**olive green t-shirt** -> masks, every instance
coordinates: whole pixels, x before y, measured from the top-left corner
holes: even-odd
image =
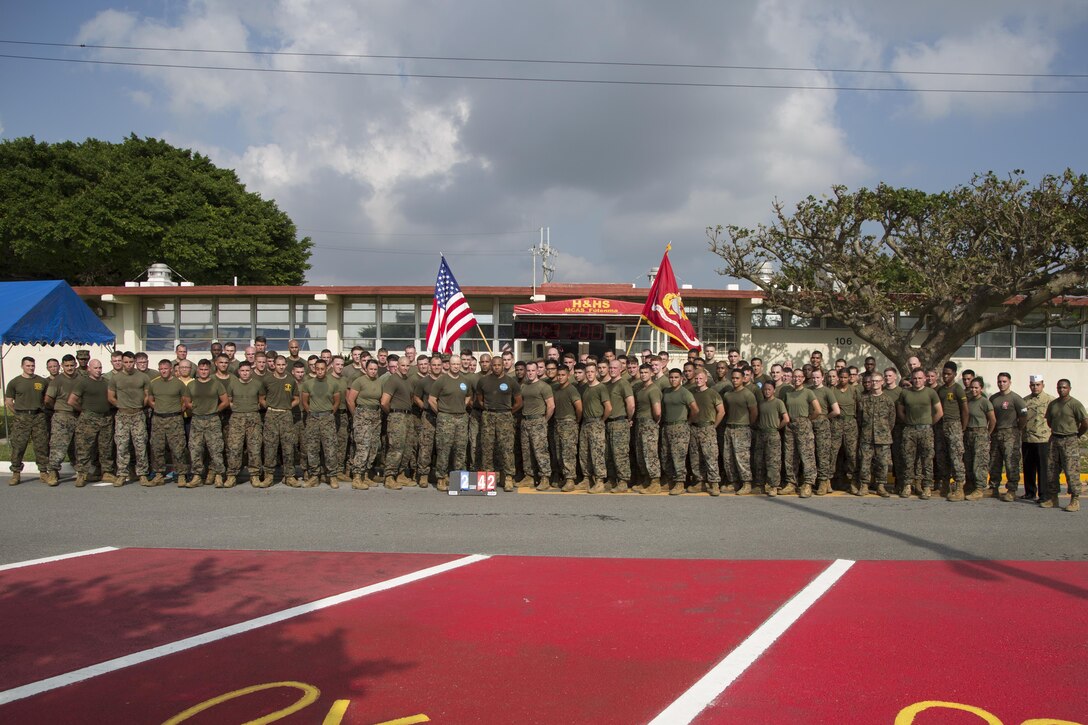
[[[41,410],[48,385],[48,380],[37,375],[33,375],[28,378],[21,375],[9,380],[5,394],[6,398],[13,398],[16,411]]]
[[[361,370],[353,365],[346,365],[343,370],[342,377],[346,382],[349,389],[355,379],[364,374]]]
[[[692,422],[695,423],[714,423],[716,416],[716,406],[722,403],[722,399],[718,392],[709,387],[704,390],[694,390],[693,397],[700,411]]]
[[[477,392],[483,395],[485,410],[496,412],[508,411],[512,410],[514,397],[521,393],[521,385],[512,377],[507,375],[498,377],[491,373],[490,375],[482,376],[477,384]]]
[[[1046,418],[1054,435],[1068,436],[1078,434],[1080,424],[1088,415],[1083,404],[1075,398],[1069,397],[1064,400],[1057,398],[1050,403],[1047,409]]]
[[[472,407],[476,409],[480,407],[476,404],[475,395],[476,387],[481,376],[477,371],[473,373],[462,373],[461,378],[469,387],[470,398],[472,398]]]
[[[149,392],[154,398],[154,412],[161,414],[180,413],[182,408],[181,398],[187,395],[187,388],[178,378],[171,376],[170,380],[165,380],[161,377],[157,377],[149,382]]]
[[[150,379],[144,372],[135,371],[130,374],[122,372],[114,376],[109,383],[109,389],[113,391],[118,403],[118,408],[127,409],[136,409],[144,407],[144,398],[150,383]]]
[[[977,398],[968,398],[968,428],[984,428],[988,427],[988,418],[987,413],[993,411],[994,407],[990,401],[984,396],[981,395]]]
[[[82,410],[103,415],[109,414],[111,407],[108,400],[108,381],[100,377],[97,381],[87,376],[81,376],[74,386],[72,391],[77,396]]]
[[[964,388],[958,383],[954,382],[951,386],[940,385],[936,391],[942,406],[943,412],[943,416],[942,421],[961,421],[961,414],[960,405],[961,401],[966,403],[967,397]]]
[[[840,409],[840,415],[845,418],[856,418],[857,414],[857,406],[860,396],[857,388],[849,384],[845,391],[836,386],[831,389],[838,404]]]
[[[231,403],[231,410],[235,413],[250,413],[259,411],[259,395],[263,388],[263,383],[251,379],[248,383],[243,383],[240,378],[233,378],[226,389]]]
[[[520,386],[523,400],[522,416],[539,415],[546,414],[547,400],[554,400],[554,395],[551,387],[548,383],[540,380]]]
[[[590,387],[588,384],[581,396],[583,405],[583,420],[601,419],[604,414],[605,409],[604,402],[610,399],[609,391],[604,384],[598,383]]]
[[[559,386],[553,390],[553,395],[555,406],[553,418],[558,419],[577,419],[577,414],[575,407],[575,401],[581,401],[581,395],[573,383],[568,383],[567,387]]]
[[[933,404],[940,402],[936,390],[926,387],[919,391],[911,389],[902,389],[898,405],[904,409],[905,425],[922,425],[933,424]]]
[[[333,395],[338,391],[338,386],[327,375],[324,379],[312,378],[307,378],[300,387],[300,392],[308,395],[309,413],[332,412]]]
[[[884,388],[882,394],[889,396],[893,406],[897,404],[903,391],[902,387],[898,386],[894,388]]]
[[[187,384],[190,399],[192,403],[192,415],[209,415],[217,412],[221,396],[225,391],[222,382],[211,376],[205,383],[196,378]]]
[[[621,377],[619,380],[604,383],[608,389],[612,408],[611,417],[617,417],[622,416],[626,417],[627,413],[626,401],[628,397],[633,397],[633,393],[631,385],[629,381]]]
[[[668,376],[667,374],[653,380],[653,382],[663,393],[670,389],[671,386],[669,380]]]
[[[445,374],[431,385],[429,395],[437,400],[439,413],[461,415],[466,412],[466,398],[470,398],[472,394],[472,388],[469,382],[462,376],[453,377]]]
[[[804,387],[798,390],[792,386],[785,386],[779,392],[779,396],[785,404],[791,421],[795,422],[802,418],[806,418],[810,416],[812,412],[811,402],[816,399],[816,395],[812,389]]]
[[[332,374],[329,374],[325,377],[340,395],[338,410],[346,410],[346,394],[349,384],[343,376],[338,377]]]
[[[50,380],[47,388],[46,395],[54,399],[53,409],[58,412],[72,412],[73,408],[69,406],[67,402],[69,395],[73,390],[76,384],[82,377],[77,369],[71,378],[62,372]]]
[[[652,419],[653,415],[653,406],[655,403],[660,404],[662,399],[662,392],[656,385],[651,384],[647,385],[642,385],[635,393],[636,417],[640,419],[647,420]]]
[[[361,407],[365,409],[375,409],[380,407],[380,401],[382,393],[382,383],[377,378],[372,379],[365,374],[356,378],[352,381],[351,388],[357,392],[355,399],[355,404],[357,408]]]
[[[677,423],[687,421],[690,410],[689,406],[695,399],[690,391],[682,386],[677,389],[670,388],[662,393],[662,418],[665,423]]]
[[[274,375],[268,375],[264,382],[264,394],[267,407],[282,410],[291,410],[292,399],[299,395],[298,389],[299,385],[293,376],[286,375],[280,379]]]
[[[813,388],[812,391],[821,408],[821,413],[812,420],[823,420],[827,419],[832,410],[833,404],[837,402],[835,395],[832,390],[825,385],[818,388]]]
[[[766,431],[775,431],[779,429],[782,418],[787,413],[786,406],[781,400],[775,397],[761,401],[758,406],[758,413],[757,426],[759,430]]]
[[[1008,393],[996,393],[989,398],[994,410],[996,418],[996,429],[1018,428],[1018,419],[1020,415],[1027,415],[1027,404],[1022,397],[1010,390]]]
[[[757,400],[754,394],[745,386],[738,390],[734,389],[730,386],[730,390],[722,393],[721,397],[726,408],[726,417],[724,422],[729,425],[750,425],[750,408],[757,408]]]
[[[390,394],[389,407],[391,411],[407,411],[412,409],[411,389],[409,382],[406,378],[402,378],[399,374],[389,374],[381,379],[382,389],[383,394]]]

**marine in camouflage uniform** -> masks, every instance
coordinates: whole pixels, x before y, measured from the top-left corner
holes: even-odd
[[[335,412],[334,418],[337,434],[336,458],[338,470],[343,474],[342,478],[346,477],[345,471],[348,464],[347,458],[349,446],[349,439],[351,426],[349,413],[346,405],[347,393],[350,383],[344,375],[344,359],[340,356],[334,356],[327,378],[334,384],[339,395],[339,406]]]
[[[720,444],[724,478],[739,493],[750,493],[753,480],[752,465],[752,431],[753,417],[758,415],[758,406],[755,394],[743,385],[743,373],[735,370],[730,376],[728,381],[724,381],[716,387],[722,397],[726,412],[726,417],[719,429]]]
[[[809,417],[814,409],[815,395],[812,390],[804,386],[804,372],[799,369],[793,372],[793,386],[784,386],[781,395],[786,406],[790,421],[785,430],[784,460],[786,485],[782,492],[789,493],[797,490],[798,474],[798,466],[803,474],[801,493],[810,496],[812,486],[816,484],[817,470],[815,443],[812,422]]]
[[[11,464],[11,486],[19,482],[23,465],[23,457],[29,442],[33,442],[36,460],[40,462],[39,472],[44,470],[49,450],[48,433],[43,407],[44,397],[49,383],[43,378],[34,374],[35,362],[33,358],[26,357],[21,361],[22,373],[9,381],[5,390],[5,405],[14,413],[10,422]]]
[[[472,403],[473,390],[469,380],[460,374],[461,362],[459,357],[450,357],[449,373],[444,373],[431,385],[428,395],[428,404],[432,411],[437,410],[435,436],[436,452],[435,471],[438,490],[448,490],[449,470],[465,470],[468,424],[468,408]]]
[[[583,414],[579,436],[579,460],[582,471],[587,480],[588,490],[593,493],[606,493],[607,467],[607,436],[605,418],[610,417],[611,405],[609,393],[605,385],[597,381],[597,375],[595,366],[586,366],[587,385],[581,394]]]
[[[152,410],[152,422],[150,446],[152,470],[156,473],[151,482],[160,485],[164,482],[164,476],[166,469],[166,450],[168,447],[179,482],[190,473],[182,412],[186,404],[183,400],[188,397],[188,390],[184,383],[173,375],[172,366],[168,360],[159,364],[160,375],[149,382],[149,394]]]
[[[967,396],[962,386],[955,381],[957,371],[952,362],[942,369],[943,383],[937,390],[944,414],[940,422],[935,428],[935,478],[942,492],[946,492],[950,500],[964,500],[964,486],[966,478],[964,460],[964,431],[967,424]],[[953,478],[949,488],[949,476]]]
[[[238,377],[230,381],[227,390],[232,412],[226,437],[227,455],[227,479],[224,486],[230,487],[241,470],[243,451],[249,456],[247,462],[251,485],[258,486],[262,465],[263,429],[259,409],[260,394],[263,390],[263,383],[252,379],[250,368],[243,361],[238,368]]]
[[[1052,431],[1049,453],[1048,468],[1049,477],[1047,494],[1040,503],[1040,507],[1049,508],[1057,506],[1060,487],[1060,477],[1064,472],[1071,500],[1064,510],[1072,512],[1080,510],[1079,500],[1082,486],[1080,478],[1080,439],[1088,430],[1088,413],[1082,403],[1070,395],[1071,386],[1068,380],[1062,379],[1057,382],[1058,397],[1047,406],[1046,419]]]
[[[76,485],[81,485],[88,480],[94,471],[96,454],[104,479],[112,482],[114,463],[113,434],[113,421],[110,414],[111,410],[108,399],[108,382],[101,375],[101,361],[91,360],[88,365],[89,373],[76,382],[68,402],[81,411],[75,434],[77,454],[76,467],[77,474]]]
[[[432,470],[435,451],[435,440],[437,416],[429,404],[429,392],[438,377],[431,372],[431,358],[421,355],[417,359],[419,373],[412,382],[412,389],[414,409],[419,408],[416,436],[416,476],[420,487],[428,487]],[[441,374],[441,359],[435,355],[433,359],[437,372]]]
[[[971,383],[968,395],[968,426],[964,436],[965,462],[965,478],[967,486],[971,490],[966,497],[972,500],[982,498],[987,489],[990,439],[990,427],[996,420],[991,402],[982,393],[982,385]]]
[[[539,378],[540,368],[535,362],[529,362],[526,367],[526,382],[522,387],[522,397],[523,401],[521,427],[522,460],[525,473],[530,479],[538,478],[538,490],[546,490],[550,488],[552,471],[548,435],[549,421],[554,411],[554,396],[551,385]]]
[[[285,480],[294,478],[295,464],[296,433],[293,410],[300,402],[300,391],[294,377],[286,373],[286,358],[278,356],[273,364],[273,372],[265,378],[262,394],[262,401],[265,411],[263,426],[264,445],[263,456],[265,475],[261,482],[263,488],[271,485],[274,470],[282,455],[282,472]]]
[[[127,476],[130,464],[130,444],[135,457],[135,471],[141,483],[146,485],[148,469],[147,442],[148,431],[144,405],[150,380],[146,374],[135,369],[135,357],[130,353],[125,353],[122,360],[123,370],[110,379],[109,388],[110,402],[117,407],[114,438],[116,447],[117,477],[122,484]]]
[[[695,374],[696,385],[693,395],[699,411],[689,423],[691,427],[691,441],[689,445],[697,451],[697,462],[692,467],[692,472],[696,477],[697,482],[705,483],[711,495],[716,496],[720,494],[720,475],[718,463],[719,455],[716,426],[724,415],[724,406],[718,393],[707,386],[707,375],[705,370],[701,369]]]
[[[408,381],[409,364],[407,358],[400,358],[389,363],[396,364],[396,372],[392,372],[382,378],[382,406],[386,413],[386,444],[384,462],[385,486],[396,489],[412,481],[407,476],[406,469],[412,457],[410,448],[414,445],[412,436],[415,420],[412,414],[411,390]]]
[[[310,488],[318,485],[323,474],[331,488],[339,488],[337,476],[340,472],[338,457],[338,441],[335,417],[335,412],[339,402],[339,386],[328,378],[327,365],[322,359],[315,363],[315,377],[305,379],[300,388],[302,404],[306,414],[304,435],[308,477],[303,485]]]
[[[353,476],[363,479],[370,475],[381,447],[381,406],[382,384],[378,379],[378,363],[374,360],[368,360],[364,365],[364,374],[355,378],[348,393],[349,407],[354,407],[353,420],[353,435],[355,446],[355,452],[351,468]],[[366,480],[353,482],[353,488],[362,488]]]
[[[908,498],[912,486],[916,489],[920,498],[928,499],[932,493],[934,450],[933,433],[934,419],[940,407],[940,400],[935,390],[926,386],[925,373],[916,369],[912,374],[912,388],[902,390],[897,405],[897,416],[905,423],[902,436],[904,479],[900,484],[899,496]]]
[[[785,403],[775,397],[776,387],[774,381],[765,381],[761,390],[763,398],[758,407],[757,425],[753,451],[753,480],[758,485],[763,485],[767,494],[771,496],[777,496],[781,483],[782,443],[782,430],[788,419]]]
[[[823,495],[831,492],[831,481],[834,471],[834,459],[832,455],[833,434],[831,420],[839,414],[837,400],[832,390],[823,384],[824,374],[822,370],[814,370],[812,374],[814,382],[819,381],[813,388],[814,394],[820,405],[822,413],[811,419],[815,446],[817,489],[815,495]]]
[[[851,490],[857,488],[858,475],[857,474],[859,447],[857,409],[860,399],[859,388],[849,383],[850,375],[849,370],[843,369],[837,374],[838,383],[832,390],[839,407],[840,415],[832,420],[832,448],[831,457],[833,462],[837,462],[841,453],[843,462],[842,479],[851,481]],[[894,414],[894,402],[891,406]]]
[[[50,428],[47,470],[51,473],[50,485],[55,485],[55,479],[62,466],[66,454],[72,463],[76,462],[72,454],[74,450],[73,443],[79,415],[68,403],[68,399],[76,383],[82,376],[77,370],[76,359],[70,355],[65,355],[62,361],[62,371],[50,381],[47,389],[45,402],[46,406],[52,405],[53,413]]]
[[[660,438],[661,400],[662,396],[661,389],[652,381],[652,365],[644,364],[639,367],[640,381],[633,387],[636,407],[634,439],[635,445],[635,459],[639,474],[647,486],[660,485],[661,470],[660,461]]]
[[[866,495],[874,481],[877,485],[876,493],[885,498],[891,496],[886,488],[888,471],[891,464],[896,414],[895,399],[883,391],[883,377],[874,372],[864,382],[868,394],[860,398],[856,408],[860,446],[860,461],[855,484],[851,492],[861,496]]]
[[[607,474],[615,492],[622,493],[628,489],[631,478],[631,457],[630,453],[631,425],[635,405],[631,385],[622,375],[624,371],[623,363],[616,358],[609,362],[610,378],[603,383],[608,389],[611,406],[611,414],[606,423],[607,444],[606,448]]]
[[[1011,378],[1002,372],[997,379],[999,391],[990,397],[996,419],[996,427],[991,436],[990,449],[989,484],[995,491],[1000,488],[1003,468],[1007,481],[1007,490],[1015,493],[1020,482],[1021,474],[1022,441],[1021,428],[1027,421],[1027,404],[1020,395],[1010,391]]]
[[[690,443],[691,433],[688,417],[694,413],[694,397],[691,392],[682,386],[680,373],[674,369],[670,371],[668,376],[669,386],[662,394],[662,419],[664,423],[660,439],[664,473],[669,478],[671,485],[670,495],[684,494],[685,461]],[[647,493],[655,493],[654,487],[650,486],[641,490]]]
[[[222,477],[225,473],[222,420],[217,409],[226,402],[226,391],[220,380],[210,375],[210,366],[204,365],[202,360],[197,369],[197,377],[188,384],[188,394],[192,407],[192,414],[189,437],[189,453],[194,477],[185,487],[215,483],[213,477]]]
[[[481,447],[483,469],[504,473],[504,490],[513,491],[515,474],[513,412],[521,408],[521,388],[517,380],[503,372],[501,362],[493,361],[493,368],[499,372],[481,376],[476,388],[476,398],[483,410],[482,420]]]

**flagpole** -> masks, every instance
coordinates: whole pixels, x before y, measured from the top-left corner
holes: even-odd
[[[488,341],[483,332],[481,327],[477,323],[476,327],[484,344],[488,351],[489,355],[494,357],[494,353],[493,353]]]
[[[634,331],[631,339],[629,343],[625,354],[629,356],[635,340],[637,335],[637,332],[641,324],[642,318],[640,315],[638,322]]]

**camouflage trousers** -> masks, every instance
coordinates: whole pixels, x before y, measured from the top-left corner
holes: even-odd
[[[1060,492],[1060,477],[1063,472],[1067,480],[1067,490],[1073,496],[1079,498],[1081,492],[1080,467],[1080,441],[1077,435],[1062,436],[1052,435],[1049,448],[1048,469],[1049,478],[1048,485],[1048,495],[1055,498]]]
[[[674,484],[683,484],[685,477],[685,461],[690,444],[691,432],[690,425],[685,421],[670,423],[664,426],[661,437],[661,450],[664,473]]]
[[[968,428],[964,435],[964,450],[965,480],[967,484],[979,488],[986,488],[987,484],[990,456],[990,435],[988,429],[984,427]]]
[[[387,415],[386,424],[386,445],[384,457],[384,476],[389,477],[398,475],[407,468],[409,450],[414,419],[409,413],[399,412],[391,412]]]
[[[791,420],[785,430],[785,449],[784,453],[785,479],[787,485],[796,485],[798,481],[798,468],[800,467],[803,478],[803,484],[814,485],[817,479],[817,468],[814,436],[812,422],[809,418],[801,418],[796,420]]]
[[[409,415],[407,421],[405,446],[403,453],[401,467],[402,470],[412,470],[414,474],[417,470],[417,455],[420,419],[414,415]]]
[[[903,481],[896,481],[902,490],[913,484],[922,488],[933,488],[934,437],[932,425],[908,425],[903,427],[902,443],[903,469],[904,475]]]
[[[856,481],[863,490],[871,486],[874,482],[878,485],[887,485],[888,470],[892,462],[892,446],[888,444],[879,444],[868,441],[862,441],[860,448],[860,463],[858,468]]]
[[[990,484],[995,487],[999,487],[1003,470],[1010,486],[1014,487],[1019,484],[1021,475],[1022,438],[1020,428],[1015,427],[998,429],[993,432],[991,436],[989,467]]]
[[[190,469],[184,427],[184,419],[180,414],[168,417],[153,415],[150,445],[150,452],[151,470],[157,473],[166,473],[166,450],[169,449],[175,472],[180,475],[188,475]]]
[[[831,480],[834,472],[834,459],[832,455],[832,433],[830,420],[826,418],[812,421],[816,462],[816,480],[822,482]]]
[[[950,475],[956,484],[962,487],[965,481],[964,446],[964,437],[962,425],[958,420],[941,421],[934,429],[935,467],[935,478],[938,485],[943,487],[948,481]]]
[[[468,412],[466,435],[466,453],[469,470],[476,471],[482,470],[480,453],[481,445],[482,411],[473,409]]]
[[[335,411],[334,416],[337,433],[336,459],[338,466],[338,470],[346,470],[347,459],[349,446],[349,438],[351,434],[351,418],[346,408]]]
[[[353,437],[355,445],[355,453],[351,467],[352,473],[365,476],[369,474],[375,462],[381,446],[381,411],[377,408],[368,409],[361,406],[356,406],[353,421]]]
[[[626,416],[616,420],[610,420],[606,422],[607,447],[606,445],[607,474],[612,482],[631,482],[631,467],[630,444],[631,425]]]
[[[897,488],[901,489],[905,485],[909,485],[903,454],[903,434],[904,426],[897,423],[892,430],[892,460],[893,470]]]
[[[215,413],[208,415],[194,415],[190,426],[189,447],[189,453],[192,464],[192,471],[195,476],[203,478],[208,471],[217,474],[225,473],[224,458],[224,443],[221,418]],[[205,466],[205,453],[208,460]]]
[[[781,469],[782,459],[782,437],[779,430],[757,430],[754,439],[754,448],[752,457],[753,467],[753,481],[758,484],[764,484],[773,488],[780,488],[782,473]]]
[[[424,412],[418,421],[416,457],[416,471],[424,479],[430,475],[435,452],[436,418],[432,415]]]
[[[23,467],[23,459],[28,443],[33,442],[35,459],[39,464],[39,470],[43,470],[47,465],[49,451],[48,432],[44,412],[27,413],[15,412],[11,421],[10,441],[11,445],[11,472],[20,472]]]
[[[230,424],[226,435],[227,457],[227,475],[238,475],[241,470],[243,451],[248,455],[247,467],[252,477],[256,476],[262,467],[262,455],[263,433],[260,415],[256,412],[234,412],[231,417]]]
[[[111,473],[114,467],[113,422],[110,416],[86,411],[82,411],[75,432],[77,456],[75,468],[78,472],[89,476],[93,472],[96,455],[102,473]]]
[[[717,432],[713,424],[699,426],[691,425],[689,446],[694,445],[698,457],[696,465],[692,465],[692,474],[696,477],[696,481],[711,484],[719,484],[721,479],[719,471],[718,458]]]
[[[135,458],[135,472],[137,476],[146,476],[148,472],[147,436],[148,437],[147,421],[145,413],[141,410],[134,412],[118,411],[115,420],[115,430],[114,437],[117,453],[116,458],[118,475],[123,478],[127,476],[130,464],[130,445]]]
[[[635,428],[635,458],[639,474],[646,479],[660,478],[661,474],[659,448],[660,426],[651,418],[637,418]]]
[[[327,413],[311,413],[307,418],[305,429],[305,448],[307,459],[307,471],[312,476],[319,476],[323,474],[329,476],[334,476],[342,471],[338,458],[338,437],[335,416],[331,411]]]
[[[267,409],[263,425],[263,461],[268,473],[274,470],[282,452],[282,469],[284,477],[289,477],[294,474],[297,434],[292,412],[285,410],[279,410]]]
[[[553,419],[555,424],[555,433],[554,438],[556,449],[556,457],[560,467],[557,472],[561,474],[564,481],[577,480],[579,425],[576,418],[564,418],[562,419]]]
[[[738,426],[726,424],[720,430],[720,449],[723,466],[722,471],[726,482],[733,485],[751,484],[753,480],[752,475],[752,429],[748,426]]]
[[[449,470],[465,470],[468,427],[469,414],[460,414],[438,413],[435,431],[435,439],[436,457],[434,469],[437,478],[448,478]]]
[[[522,458],[524,471],[527,476],[538,476],[544,478],[551,478],[551,464],[548,440],[548,424],[543,415],[535,417],[523,417],[521,424],[521,438]]]
[[[841,450],[843,458],[843,470],[837,472],[857,482],[858,448],[858,427],[856,418],[840,416],[831,421],[832,444],[831,453],[831,459],[833,466],[837,461]]]
[[[606,433],[604,421],[597,418],[583,420],[580,431],[580,439],[578,455],[583,473],[586,477],[593,477],[603,481],[607,476],[606,445]]]
[[[72,445],[79,417],[72,412],[64,411],[55,411],[52,418],[49,441],[48,458],[48,470],[59,471],[67,453],[71,459],[70,449]],[[73,465],[76,460],[72,460]]]
[[[293,421],[295,433],[295,449],[297,452],[297,462],[306,472],[308,464],[308,459],[306,449],[305,427],[304,416],[300,416]]]
[[[514,425],[513,414],[508,411],[483,411],[482,417],[480,454],[482,470],[500,472],[504,473],[509,480],[515,476],[514,444]]]

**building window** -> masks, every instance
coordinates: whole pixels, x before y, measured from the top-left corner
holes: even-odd
[[[982,333],[978,337],[982,359],[1011,359],[1013,331],[1012,326],[1006,326]]]
[[[144,309],[144,324],[143,335],[145,351],[172,351],[174,346],[176,337],[176,318],[175,301],[172,297],[168,299],[150,299],[145,302]]]
[[[497,337],[500,342],[513,342],[513,334],[514,310],[515,302],[498,302],[498,318]]]
[[[954,358],[963,359],[973,359],[976,357],[977,353],[976,349],[977,337],[972,337],[959,348],[953,356]]]
[[[1017,359],[1045,359],[1047,355],[1047,338],[1048,334],[1046,329],[1023,329],[1017,328],[1015,332],[1015,347]]]
[[[215,337],[215,323],[214,302],[212,298],[181,298],[179,302],[179,316],[178,337],[181,342],[187,345],[190,350],[209,350],[211,342]]]
[[[495,300],[491,298],[472,298],[466,300],[471,308],[479,326],[481,332],[470,331],[459,340],[460,347],[476,349],[483,347],[480,333],[488,340],[489,344],[494,345],[496,339],[494,310]]]
[[[294,315],[292,325],[292,337],[298,340],[301,350],[319,350],[325,348],[327,341],[327,308],[325,304],[311,301],[296,301],[293,309]]]
[[[374,298],[344,298],[342,310],[342,339],[345,350],[358,345],[372,352],[377,348],[377,304]]]
[[[1060,360],[1079,360],[1081,356],[1081,350],[1082,328],[1049,328],[1050,358]]]
[[[752,307],[751,314],[751,323],[753,328],[779,328],[783,327],[784,318],[781,312],[763,305]]]
[[[286,349],[288,341],[291,337],[291,326],[290,317],[291,307],[289,298],[257,298],[256,305],[256,323],[255,328],[257,336],[264,336],[267,340],[269,348],[279,350]]]
[[[695,309],[698,314],[698,324],[696,328],[700,341],[704,344],[712,343],[720,347],[736,347],[737,341],[735,303],[707,303]],[[688,311],[690,318],[693,312]]]
[[[417,302],[413,300],[383,301],[381,305],[381,320],[380,331],[382,346],[391,351],[402,351],[405,347],[417,344]]]
[[[217,338],[221,343],[234,342],[238,348],[243,348],[249,345],[254,336],[253,327],[253,298],[219,298],[218,302],[217,325]]]

